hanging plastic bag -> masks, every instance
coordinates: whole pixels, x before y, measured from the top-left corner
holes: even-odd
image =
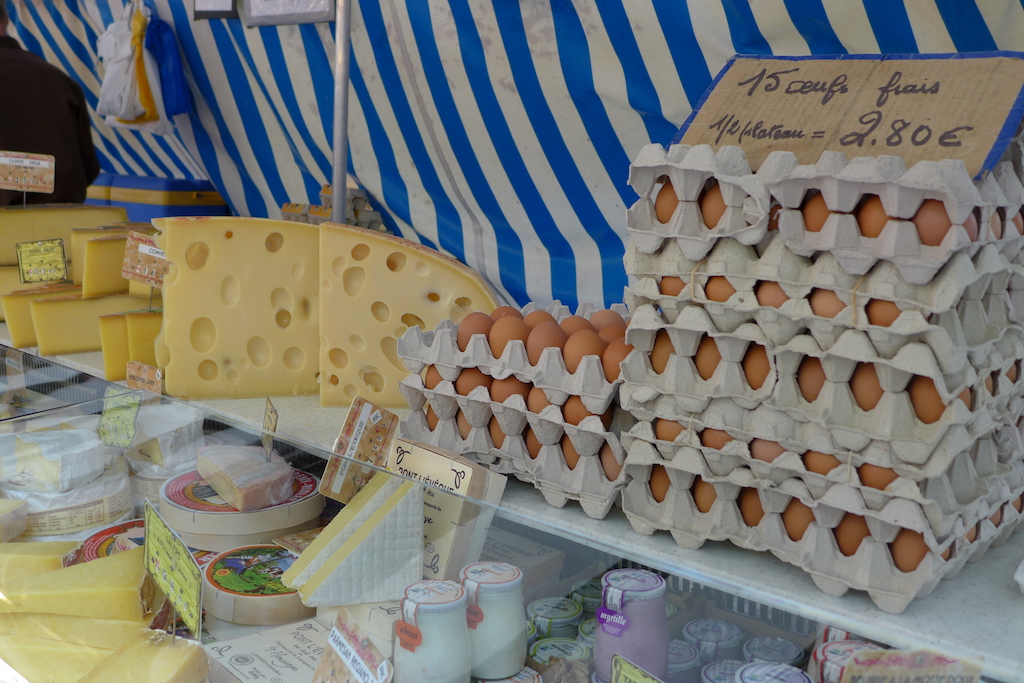
[[[140,8],[132,2],[125,6],[120,19],[112,24],[97,40],[97,52],[104,65],[104,74],[97,106],[97,113],[103,116],[115,116],[129,121],[145,114],[146,110],[139,98],[135,54],[135,46],[132,40],[133,32],[132,24]]]

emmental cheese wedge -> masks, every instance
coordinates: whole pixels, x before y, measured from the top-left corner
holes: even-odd
[[[320,399],[323,406],[349,405],[357,395],[385,407],[407,407],[397,385],[408,373],[397,352],[397,339],[414,324],[428,330],[449,317],[458,323],[467,313],[478,310],[488,312],[498,306],[493,293],[480,274],[454,259],[412,242],[366,229],[324,222],[320,227]]]
[[[80,679],[81,683],[111,683],[117,681],[136,683],[202,683],[210,671],[209,660],[201,644],[162,631],[145,629],[138,632],[108,658]]]
[[[281,457],[274,454],[268,462],[262,447],[248,446],[212,445],[201,448],[198,453],[197,468],[200,475],[217,493],[227,503],[239,511],[245,512],[262,509],[283,503],[293,494],[293,470]]]
[[[9,665],[31,683],[76,683],[113,654],[112,650],[75,644],[30,635],[8,635],[0,637],[0,657]]]
[[[6,585],[10,582],[18,579],[61,569],[65,558],[77,548],[78,543],[74,541],[54,541],[52,542],[13,542],[0,544],[0,593],[4,592]]]
[[[20,635],[41,637],[62,642],[114,650],[118,648],[141,629],[149,628],[150,622],[148,617],[141,620],[101,619],[79,616],[30,613],[8,613],[0,615],[0,636]]]
[[[127,241],[126,235],[115,235],[90,239],[85,244],[82,268],[82,298],[93,298],[99,296],[128,293],[128,280],[121,275]]]
[[[108,381],[123,381],[126,377],[126,366],[129,359],[127,324],[126,313],[116,313],[98,317],[103,361],[104,378]]]
[[[71,237],[71,232],[74,228],[99,226],[127,222],[127,214],[124,207],[64,204],[36,205],[28,207],[0,207],[0,224],[3,228],[0,232],[0,264],[17,264],[16,243],[55,239],[63,239],[67,250]]]
[[[0,297],[5,314],[6,321],[13,346],[20,348],[36,346],[36,336],[31,314],[30,304],[33,300],[64,297],[81,293],[80,287],[62,284],[40,287],[34,287],[19,289]]]
[[[142,620],[154,598],[155,589],[145,574],[143,559],[144,547],[134,549],[68,567],[4,582],[0,591],[0,613],[20,612],[63,614],[109,619]]]
[[[316,227],[287,221],[228,217],[176,217],[153,219],[162,234],[158,242],[163,248],[170,266],[163,285],[163,329],[157,343],[157,362],[164,370],[166,394],[187,399],[259,397],[316,394],[319,345],[318,231]]]
[[[99,316],[136,309],[144,303],[134,297],[113,295],[89,299],[78,297],[60,297],[30,301],[30,309],[37,346],[41,355],[56,355],[101,350],[102,346],[98,320]]]

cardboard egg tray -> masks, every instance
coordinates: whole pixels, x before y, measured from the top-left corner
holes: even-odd
[[[929,551],[915,571],[905,573],[895,567],[887,546],[904,527],[865,513],[870,535],[850,558],[839,552],[833,531],[847,511],[814,499],[802,500],[813,509],[815,518],[799,541],[792,541],[781,518],[792,495],[760,486],[758,480],[750,483],[757,491],[765,514],[755,528],[745,524],[736,501],[742,487],[730,482],[713,482],[717,498],[706,514],[698,510],[689,491],[697,475],[683,471],[671,461],[654,460],[658,454],[629,452],[626,468],[629,481],[623,493],[623,509],[636,532],[646,535],[666,529],[681,547],[696,549],[709,540],[727,540],[741,547],[759,551],[767,550],[783,561],[803,568],[823,592],[837,597],[851,588],[866,591],[879,608],[889,613],[901,613],[914,598],[929,594],[940,579],[952,577],[969,561],[977,561],[990,546],[1000,544],[1021,525],[1022,516],[1011,503],[1024,494],[1024,484],[1010,492],[1010,497],[985,499],[970,518],[958,518],[947,537],[938,537],[927,528],[922,530]],[[667,469],[671,484],[661,504],[652,497],[648,481],[651,468],[657,461]],[[970,529],[977,529],[977,538],[969,543],[966,536]],[[1002,514],[997,527],[990,518],[998,511]],[[949,549],[950,560],[941,557]]]
[[[578,501],[589,517],[604,518],[626,484],[625,476],[621,471],[615,481],[608,481],[601,464],[599,452],[606,442],[611,446],[614,457],[621,466],[625,460],[625,452],[617,435],[632,422],[629,415],[618,410],[610,431],[605,429],[599,415],[585,417],[578,426],[565,422],[557,406],[548,406],[538,414],[528,411],[522,396],[513,395],[503,403],[491,402],[486,387],[476,387],[466,397],[456,394],[451,381],[443,381],[432,390],[425,388],[419,375],[409,375],[399,386],[413,411],[402,423],[403,433],[411,438],[470,456],[498,472],[512,475],[535,486],[551,506],[562,507],[570,500]],[[581,457],[572,470],[567,466],[560,446],[561,438],[566,434]],[[537,458],[531,457],[525,445],[524,434],[527,427],[532,428],[542,446]],[[493,414],[506,437],[500,449],[493,446],[489,431],[489,423]],[[471,428],[467,438],[463,439],[454,421],[461,408]],[[428,403],[440,419],[432,433],[426,423],[425,410]]]

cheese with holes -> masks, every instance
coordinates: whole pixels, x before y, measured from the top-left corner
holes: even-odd
[[[73,541],[56,541],[52,542],[14,542],[0,544],[0,594],[4,591],[8,582],[25,577],[61,569],[65,558],[77,548],[78,543]]]
[[[6,543],[11,541],[25,531],[27,524],[27,508],[24,502],[13,500],[0,499],[0,542]]]
[[[113,654],[113,650],[69,643],[31,635],[8,635],[0,637],[0,657],[12,668],[27,679],[31,683],[76,683]],[[131,679],[120,679],[126,681]]]
[[[257,397],[317,394],[317,360],[319,344],[317,229],[308,225],[278,220],[226,217],[178,217],[153,219],[170,266],[163,285],[163,329],[157,343],[157,362],[164,370],[166,394],[187,399]]]
[[[368,230],[332,223],[325,223],[320,226],[320,390],[321,406],[348,405],[358,395],[384,407],[407,407],[397,385],[408,373],[397,352],[398,338],[414,324],[428,330],[449,317],[457,322],[471,311],[492,311],[497,305],[493,293],[480,275],[465,265],[438,252],[399,238]]]
[[[54,492],[66,492],[83,486],[98,478],[103,473],[108,461],[107,448],[95,432],[81,429],[63,429],[0,435],[0,485],[5,491],[12,487],[24,490]]]
[[[22,612],[64,614],[109,619],[139,620],[143,619],[155,597],[154,585],[147,579],[143,559],[144,548],[141,547],[68,567],[4,582],[0,599],[0,612]]]
[[[0,636],[21,635],[42,637],[63,642],[115,650],[138,631],[149,627],[151,620],[148,616],[140,620],[100,619],[81,616],[29,613],[0,613]]]
[[[160,331],[162,323],[162,310],[140,310],[126,312],[128,350],[129,360],[156,366],[155,347],[155,340]]]
[[[77,297],[60,297],[30,301],[30,309],[37,346],[41,355],[51,355],[98,351],[102,348],[98,320],[100,316],[136,309],[143,303],[138,299],[125,295],[115,295],[88,299]]]
[[[138,632],[116,651],[81,679],[81,683],[111,683],[117,681],[136,683],[203,683],[210,671],[209,660],[201,644],[163,631],[146,629]]]
[[[258,510],[280,504],[293,495],[293,469],[281,458],[275,454],[267,461],[263,447],[206,446],[198,450],[197,469],[200,475],[217,493],[227,503],[236,509],[243,512]]]
[[[128,221],[125,208],[110,206],[59,204],[23,207],[12,206],[0,208],[0,264],[17,264],[16,243],[54,239],[63,239],[65,243],[65,252],[69,247],[72,229],[82,227],[92,227]]]
[[[104,378],[108,381],[122,381],[126,379],[126,366],[129,358],[128,353],[128,344],[127,321],[124,313],[116,313],[98,317],[103,363]]]
[[[40,287],[33,287],[22,289],[0,296],[12,345],[19,348],[31,347],[36,345],[36,336],[31,314],[30,304],[33,300],[63,297],[81,293],[81,287],[59,284]]]
[[[82,297],[87,298],[116,294],[128,294],[128,280],[122,276],[122,268],[127,240],[125,235],[114,235],[87,240],[85,245],[82,269]]]
[[[70,268],[74,284],[82,285],[85,247],[87,241],[95,238],[119,235],[125,236],[130,232],[139,232],[145,234],[155,234],[155,229],[150,223],[124,223],[119,225],[101,226],[93,228],[76,228],[71,231],[70,246],[68,257],[71,261]]]

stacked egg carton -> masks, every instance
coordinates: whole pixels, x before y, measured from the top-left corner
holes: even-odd
[[[681,546],[695,548],[707,540],[729,540],[743,547],[768,551],[807,570],[821,589],[836,596],[851,588],[866,590],[882,610],[898,612],[1020,526],[1024,475],[1021,433],[1024,343],[1014,282],[1020,281],[1024,188],[1008,162],[975,185],[959,161],[921,162],[909,169],[896,157],[846,159],[842,154],[825,153],[817,164],[800,166],[788,152],[775,152],[752,174],[740,149],[678,146],[644,148],[632,167],[630,182],[641,198],[628,211],[631,240],[624,260],[633,283],[625,296],[632,316],[626,340],[637,349],[622,364],[621,404],[639,420],[623,440],[627,450],[624,510],[637,532],[670,531]],[[920,237],[912,219],[924,199],[940,200],[952,225],[944,235]],[[864,237],[855,216],[867,195],[878,196],[886,217]],[[716,182],[725,206],[716,225],[707,228],[700,208],[705,192]],[[828,211],[819,225],[805,225],[802,207],[817,193]]]
[[[496,359],[485,334],[473,334],[462,351],[457,341],[457,325],[446,320],[429,332],[413,326],[399,341],[399,355],[411,373],[399,386],[412,411],[402,424],[404,436],[471,457],[498,472],[512,475],[537,487],[551,506],[562,507],[570,500],[576,500],[590,517],[603,518],[618,499],[626,480],[622,468],[626,456],[618,436],[632,425],[630,415],[618,409],[618,390],[622,380],[608,381],[601,356],[584,356],[573,374],[567,370],[560,348],[544,348],[536,364],[531,363],[523,340],[510,340]],[[461,394],[455,387],[460,374],[478,370],[490,381],[511,377],[543,391],[549,404],[538,412],[529,410],[524,396],[516,392],[500,401],[492,400],[488,386],[477,386]],[[571,311],[556,301],[545,309],[558,323],[563,321]],[[440,374],[440,381],[430,382],[422,373],[432,367]],[[572,449],[579,457],[570,468],[565,452]],[[582,305],[576,314],[589,320],[593,312]],[[539,308],[530,303],[520,311],[525,316]],[[626,309],[620,303],[611,309],[622,315]],[[575,404],[576,419],[570,417],[569,405]]]

